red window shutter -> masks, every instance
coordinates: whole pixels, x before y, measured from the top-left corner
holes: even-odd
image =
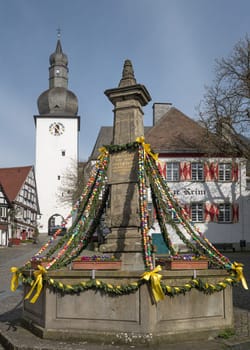
[[[166,174],[167,164],[165,161],[163,164],[163,175],[166,180]]]
[[[217,222],[218,220],[218,209],[216,205],[212,203],[208,202],[206,202],[205,205],[205,222]]]
[[[166,178],[166,162],[158,161],[158,167],[159,171],[162,176],[162,177]]]
[[[214,162],[213,161],[210,165],[210,170],[209,168],[210,174],[211,181],[217,180],[218,178],[218,163]]]
[[[211,222],[218,222],[219,210],[217,205],[213,203],[214,204],[211,204],[210,212]]]
[[[205,222],[209,222],[214,220],[211,220],[211,214],[212,204],[208,202],[206,202],[205,205]]]
[[[219,167],[218,162],[214,162],[213,165],[213,174],[214,178],[213,176],[214,181],[217,181],[218,179]]]
[[[191,178],[191,163],[189,162],[180,162],[180,179],[181,181],[190,180]]]
[[[233,203],[232,206],[232,221],[233,223],[237,223],[239,220],[239,207],[238,203]]]
[[[210,174],[210,166],[209,162],[205,162],[204,165],[204,175],[205,181],[211,181]]]
[[[213,204],[213,214],[214,212],[213,220],[214,222],[218,222],[219,214],[219,208],[217,204]]]
[[[237,163],[233,163],[232,166],[232,181],[237,182],[238,180],[238,174],[239,170],[238,165]]]
[[[216,162],[208,163],[210,162],[205,162],[204,167],[204,171],[205,181],[214,181],[218,179],[218,163]]]

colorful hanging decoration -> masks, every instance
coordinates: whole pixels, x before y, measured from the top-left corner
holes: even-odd
[[[141,226],[141,230],[143,242],[145,262],[145,266],[151,270],[153,269],[152,248],[152,246],[148,232],[149,232],[149,220],[147,206],[147,196],[146,177],[144,165],[145,153],[145,148],[144,148],[140,146],[138,151],[139,153],[139,172],[138,176],[139,184],[139,202],[140,210]]]
[[[244,288],[249,289],[243,274],[243,265],[237,262],[231,263],[228,258],[220,253],[192,222],[188,214],[170,190],[166,181],[159,170],[157,163],[159,157],[151,149],[150,145],[145,143],[144,137],[139,137],[135,142],[122,145],[107,145],[99,149],[100,155],[92,171],[88,182],[79,199],[73,207],[71,213],[66,217],[62,226],[66,227],[70,219],[75,218],[70,229],[56,244],[52,244],[60,233],[60,228],[43,247],[31,258],[38,261],[48,260],[45,267],[41,266],[27,277],[25,273],[31,266],[30,260],[21,268],[12,267],[11,291],[16,291],[19,280],[31,287],[25,298],[34,303],[38,298],[43,287],[66,293],[78,293],[90,289],[96,289],[111,295],[121,295],[135,292],[143,283],[150,283],[153,296],[156,302],[162,300],[165,295],[173,296],[186,293],[194,288],[207,294],[221,291],[228,286],[241,282]],[[141,238],[143,243],[145,264],[145,272],[138,281],[131,282],[126,285],[116,285],[95,279],[74,284],[65,284],[49,277],[48,270],[61,268],[69,265],[86,248],[102,217],[109,195],[109,186],[107,182],[107,173],[110,154],[126,150],[133,150],[138,152],[138,178]],[[172,256],[177,255],[166,226],[171,225],[178,236],[196,256],[205,255],[214,265],[225,269],[229,272],[229,276],[221,281],[214,284],[205,282],[200,279],[193,278],[182,286],[171,286],[162,282],[161,266],[154,267],[153,252],[149,231],[148,194],[147,182],[149,182],[151,190],[153,203],[164,240]]]

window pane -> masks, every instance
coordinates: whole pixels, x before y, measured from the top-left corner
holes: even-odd
[[[202,222],[204,221],[203,214],[203,204],[201,203],[193,203],[191,206],[191,213],[192,221],[195,222]]]
[[[218,218],[219,222],[231,222],[231,204],[225,203],[219,205],[219,214]]]
[[[0,218],[1,220],[5,220],[7,217],[7,207],[0,207]]]
[[[203,164],[201,163],[192,163],[192,180],[197,181],[203,181]]]
[[[232,168],[231,164],[227,163],[220,163],[219,166],[219,180],[222,181],[229,181],[231,180]]]
[[[177,162],[169,162],[171,163],[167,163],[167,181],[179,181],[179,163]]]

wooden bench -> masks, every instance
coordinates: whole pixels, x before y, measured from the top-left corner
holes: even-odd
[[[235,248],[234,248],[232,243],[215,243],[214,246],[219,250],[224,250],[222,251],[230,250],[234,252],[235,252]]]

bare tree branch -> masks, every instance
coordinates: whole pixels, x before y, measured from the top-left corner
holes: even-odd
[[[247,34],[244,39],[239,41],[234,47],[232,52],[229,57],[216,60],[215,73],[215,78],[212,86],[207,87],[203,99],[198,107],[200,118],[203,124],[210,132],[216,133],[227,141],[230,133],[230,142],[232,149],[243,152],[243,154],[249,158],[249,150],[250,124],[250,39]]]

